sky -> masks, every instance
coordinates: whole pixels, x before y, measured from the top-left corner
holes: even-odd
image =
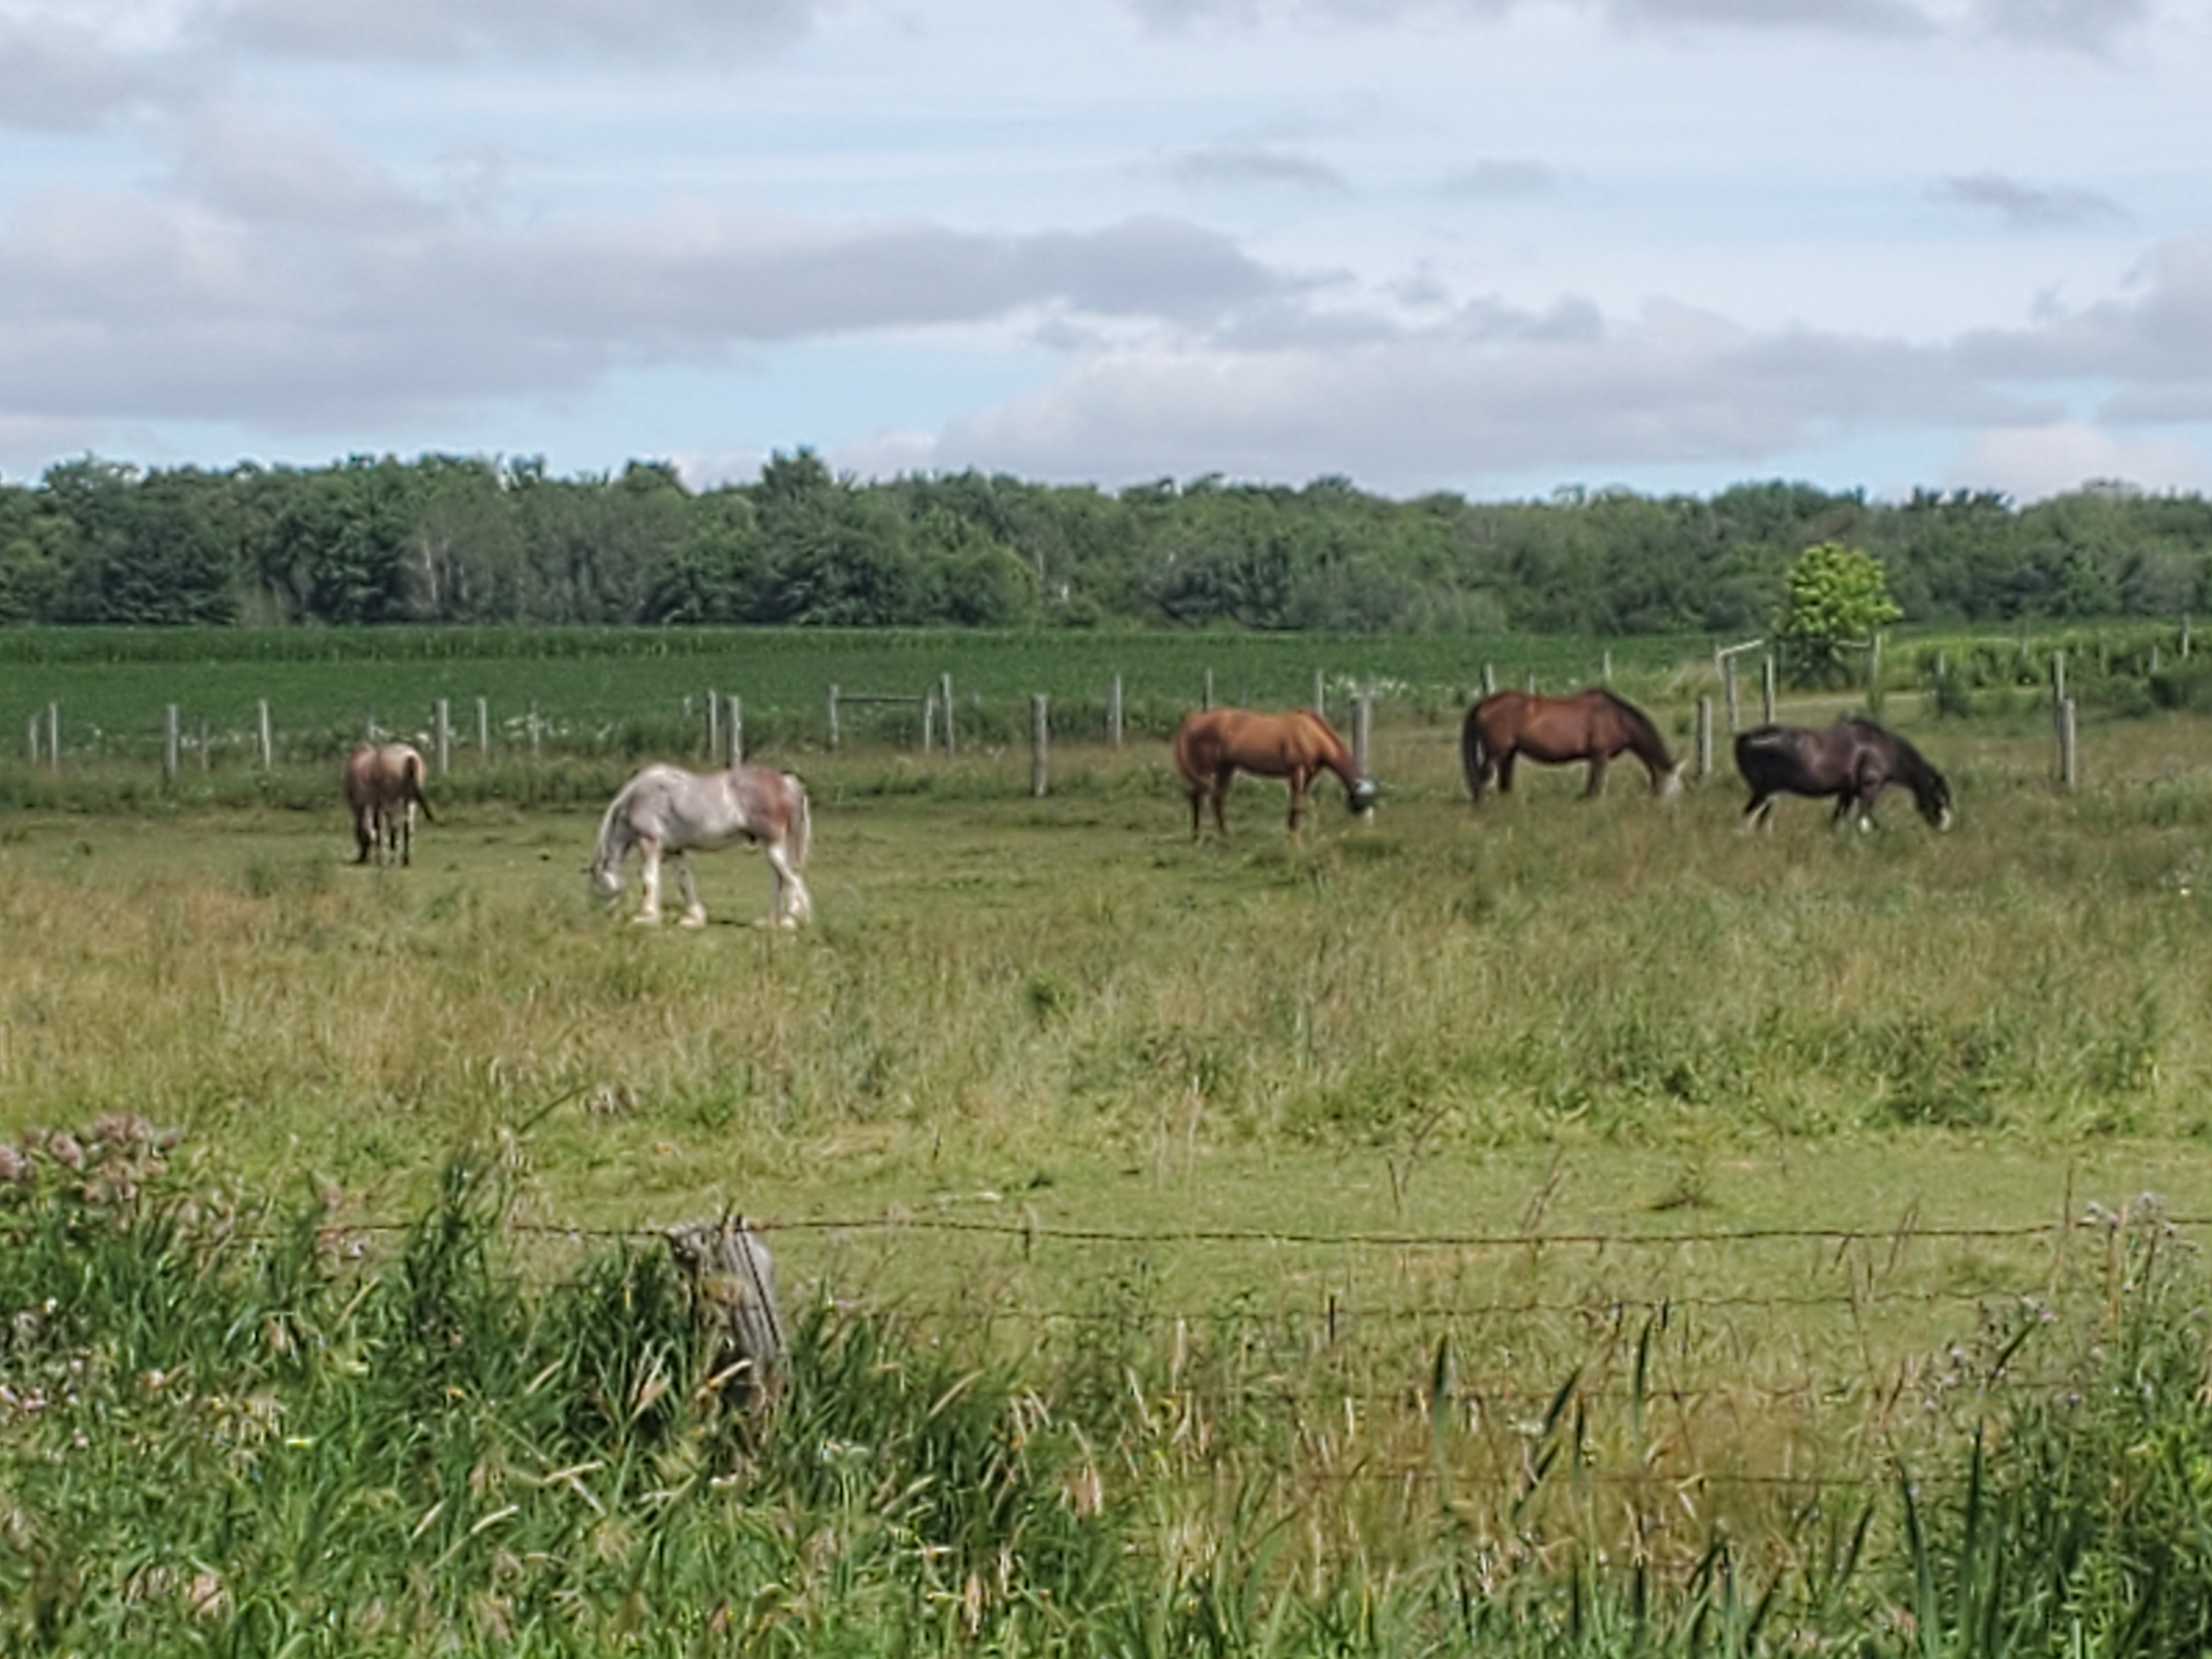
[[[322,465],[357,453],[536,457],[564,477],[669,460],[695,488],[750,480],[769,455],[807,447],[856,479],[975,469],[1110,489],[1172,477],[1296,484],[1334,476],[1386,495],[1540,500],[1567,489],[1700,494],[1777,477],[1894,501],[1917,489],[1996,490],[2021,503],[2097,482],[2212,494],[2212,13],[2203,0],[0,0],[0,478],[20,484],[86,453],[143,466]]]

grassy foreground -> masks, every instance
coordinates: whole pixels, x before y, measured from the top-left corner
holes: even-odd
[[[412,871],[355,871],[334,808],[16,812],[0,824],[0,1127],[27,1178],[1,1188],[0,1559],[11,1648],[58,1652],[1376,1651],[1883,1650],[2169,1651],[2201,1625],[2203,1289],[2186,1243],[2212,1206],[2212,1043],[2201,1022],[2212,798],[2199,725],[2150,720],[2098,731],[2088,789],[2051,793],[2033,722],[1924,733],[1958,785],[1966,827],[1938,840],[1893,801],[1876,836],[1833,836],[1810,803],[1746,840],[1723,787],[1662,813],[1624,775],[1591,806],[1555,773],[1476,817],[1461,799],[1446,726],[1378,733],[1383,811],[1353,828],[1331,798],[1300,844],[1282,837],[1279,791],[1243,786],[1229,847],[1193,846],[1158,753],[1064,755],[1050,798],[1027,799],[1025,755],[816,761],[817,930],[793,939],[760,930],[766,872],[740,854],[702,863],[715,925],[699,936],[629,928],[587,902],[588,812],[453,793]],[[801,1333],[788,1417],[760,1439],[696,1396],[704,1365],[653,1233],[733,1206],[764,1220]],[[581,768],[564,788],[592,801],[619,781]]]

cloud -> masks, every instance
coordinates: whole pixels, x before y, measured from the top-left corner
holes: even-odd
[[[1170,159],[1166,169],[1171,178],[1186,185],[1239,189],[1287,187],[1322,194],[1349,195],[1350,186],[1340,172],[1316,158],[1276,149],[1262,148],[1224,148],[1184,152]]]
[[[1977,0],[1972,15],[1980,26],[1991,34],[2029,43],[2051,45],[2094,52],[2105,50],[2150,20],[2148,0]]]
[[[1561,192],[1571,181],[1569,174],[1543,161],[1518,157],[1484,158],[1446,173],[1442,187],[1446,195],[1479,200],[1497,200],[1529,198]]]
[[[1345,471],[1382,489],[1431,489],[1438,479],[1710,461],[1749,468],[1821,439],[1891,422],[1981,423],[2038,418],[2037,405],[1961,379],[1942,350],[1800,331],[1760,335],[1687,307],[1656,303],[1631,325],[1603,326],[1589,307],[1564,306],[1571,326],[1502,328],[1460,318],[1354,349],[1231,351],[1212,342],[1162,343],[1079,359],[1056,384],[948,424],[933,440],[884,439],[881,453],[945,469],[974,465],[1054,477],[1132,478],[1218,471],[1233,477],[1278,478]],[[1490,319],[1511,309],[1494,303],[1469,309]]]
[[[1324,18],[1340,22],[1388,24],[1413,17],[1443,15],[1472,21],[1497,21],[1516,14],[1594,13],[1618,26],[1632,29],[1802,29],[1859,34],[1917,35],[1929,33],[1936,27],[1923,6],[1911,0],[1125,0],[1133,10],[1155,28],[1182,29],[1201,24],[1251,25],[1285,19]]]
[[[23,418],[196,419],[356,428],[396,415],[575,393],[622,365],[714,365],[750,347],[901,330],[1014,325],[1025,316],[1065,313],[1170,329],[1212,326],[1236,308],[1297,291],[1300,284],[1250,259],[1225,238],[1178,220],[1137,216],[1092,229],[988,235],[923,222],[836,224],[678,208],[630,220],[501,229],[409,198],[377,170],[307,137],[216,124],[197,135],[180,171],[194,198],[162,201],[125,192],[41,196],[0,229],[0,413]]]
[[[92,30],[63,19],[0,16],[0,127],[62,132],[88,131],[117,115],[147,105],[174,102],[188,94],[188,83],[167,60],[118,51]]]
[[[2014,228],[2045,229],[2123,222],[2129,216],[2118,203],[2098,192],[2079,189],[2035,186],[1992,173],[1946,179],[1931,192],[1938,202],[1979,212],[1994,213]]]
[[[476,58],[526,59],[581,52],[640,61],[703,52],[715,54],[755,51],[795,39],[807,32],[823,0],[380,0],[365,6],[350,0],[212,0],[198,16],[197,31],[216,46],[355,62],[366,58],[428,61]]]
[[[1950,465],[1948,481],[1953,487],[1994,489],[2022,501],[2033,500],[2072,489],[2088,479],[2124,480],[2150,489],[2203,491],[2212,485],[2212,469],[2203,449],[2186,443],[2143,435],[2116,436],[2081,421],[2066,420],[2034,425],[1998,427],[1974,434]]]
[[[1959,342],[1958,355],[1968,371],[1993,380],[2070,382],[2113,386],[2106,407],[2111,418],[2144,421],[2212,418],[2212,238],[2172,241],[2159,247],[2143,264],[2130,295],[2067,312],[2050,310],[2030,329],[1973,331]]]

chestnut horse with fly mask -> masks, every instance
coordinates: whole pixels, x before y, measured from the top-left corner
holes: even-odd
[[[774,877],[770,922],[791,929],[811,915],[811,896],[799,874],[811,848],[811,810],[805,789],[797,776],[769,769],[745,766],[702,775],[666,764],[653,764],[637,774],[617,794],[605,813],[589,873],[599,891],[611,899],[623,888],[623,860],[633,848],[639,852],[644,901],[635,921],[656,924],[660,919],[660,867],[664,857],[674,860],[685,902],[682,926],[702,927],[707,920],[686,854],[693,850],[715,850],[742,840],[762,846]]]
[[[1644,711],[1605,688],[1590,688],[1567,696],[1548,696],[1516,690],[1500,690],[1477,701],[1464,720],[1462,739],[1462,769],[1473,799],[1479,805],[1488,784],[1494,780],[1500,793],[1510,792],[1516,760],[1522,756],[1543,763],[1589,763],[1585,799],[1601,793],[1609,761],[1624,751],[1631,753],[1648,769],[1653,793],[1669,800],[1679,795],[1684,763],[1675,763],[1655,723]]]
[[[357,747],[347,759],[343,774],[344,793],[353,817],[357,848],[356,863],[368,862],[374,852],[380,863],[394,850],[404,866],[410,863],[414,811],[419,806],[426,822],[435,822],[422,788],[427,770],[422,755],[409,744],[394,742],[380,744],[366,744]]]
[[[1308,709],[1268,714],[1226,708],[1195,711],[1186,716],[1173,736],[1173,757],[1189,793],[1194,842],[1200,835],[1202,805],[1210,799],[1218,832],[1225,840],[1224,800],[1238,770],[1287,781],[1289,790],[1289,829],[1297,831],[1308,786],[1323,771],[1334,772],[1344,782],[1349,810],[1361,814],[1373,808],[1377,788],[1372,781],[1360,776],[1350,750],[1325,719]]]
[[[1771,824],[1775,796],[1781,793],[1837,799],[1832,823],[1855,813],[1861,830],[1871,830],[1874,803],[1888,783],[1900,782],[1912,791],[1919,814],[1939,830],[1948,830],[1954,821],[1951,793],[1946,778],[1906,739],[1868,719],[1849,716],[1822,730],[1769,724],[1740,733],[1734,744],[1737,769],[1752,793],[1744,811],[1745,828]]]

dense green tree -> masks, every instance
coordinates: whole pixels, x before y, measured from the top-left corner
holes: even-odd
[[[1878,630],[1903,614],[1888,592],[1887,574],[1881,562],[1866,551],[1836,542],[1824,542],[1806,550],[1789,568],[1785,599],[1775,625],[1792,672],[1802,679],[1834,679],[1844,671],[1846,650],[1869,644]]]

